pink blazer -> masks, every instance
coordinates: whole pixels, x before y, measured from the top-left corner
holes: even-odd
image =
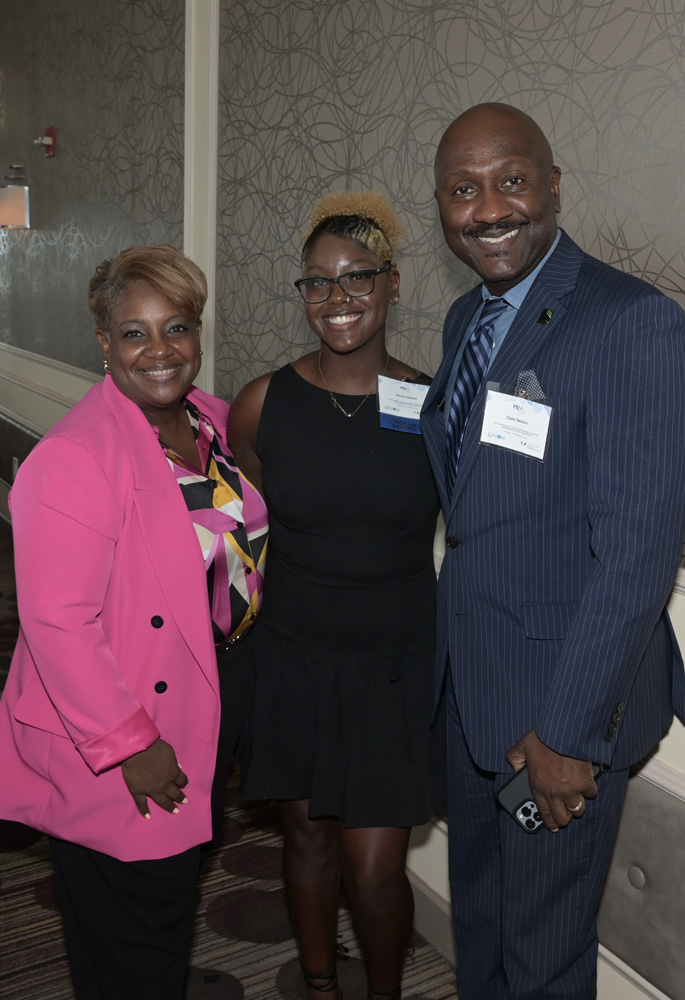
[[[106,378],[46,435],[21,466],[10,499],[16,548],[16,570],[21,630],[0,709],[0,816],[125,860],[158,858],[178,853],[211,838],[210,793],[214,771],[220,714],[218,679],[202,553],[179,488],[146,416]],[[135,807],[118,766],[123,759],[149,746],[159,735],[171,744],[189,779],[188,804],[171,816],[150,802],[151,821],[143,819]],[[194,388],[188,395],[224,434],[229,405]]]

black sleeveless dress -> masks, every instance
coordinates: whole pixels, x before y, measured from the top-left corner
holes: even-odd
[[[310,817],[336,816],[347,826],[411,826],[427,822],[439,802],[441,735],[430,726],[433,691],[436,581],[432,549],[439,503],[421,435],[380,428],[376,396],[371,395],[350,420],[332,405],[329,393],[307,382],[289,365],[273,374],[264,402],[257,443],[271,525],[262,610],[253,631],[255,686],[248,744],[241,764],[244,799],[310,799]],[[339,396],[342,405],[351,413],[364,397]]]

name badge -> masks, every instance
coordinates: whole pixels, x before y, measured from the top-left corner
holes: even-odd
[[[532,400],[516,394],[499,390],[490,383],[486,387],[486,402],[480,439],[481,443],[513,451],[542,462],[544,461],[548,443],[553,407],[547,402]]]
[[[378,376],[378,402],[381,427],[407,433],[421,434],[419,418],[420,411],[430,386],[396,379],[385,376]]]

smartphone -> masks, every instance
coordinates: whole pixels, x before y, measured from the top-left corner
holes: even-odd
[[[500,790],[497,794],[497,799],[502,806],[527,833],[535,833],[544,825],[532,793],[529,782],[527,767],[524,765]],[[597,764],[592,764],[593,778],[597,778],[601,772],[601,766]]]

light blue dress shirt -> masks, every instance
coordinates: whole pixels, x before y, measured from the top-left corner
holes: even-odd
[[[493,339],[494,345],[489,363],[488,370],[502,345],[521,305],[540,271],[556,248],[562,231],[558,229],[554,241],[549,251],[533,271],[525,278],[508,291],[502,297],[511,308],[505,309],[495,320],[493,330]],[[455,358],[446,388],[444,412],[445,416],[445,425],[447,428],[450,406],[448,402],[452,399],[459,366],[465,345],[478,323],[485,301],[491,296],[486,286],[481,284],[481,301],[464,333],[460,347]]]

